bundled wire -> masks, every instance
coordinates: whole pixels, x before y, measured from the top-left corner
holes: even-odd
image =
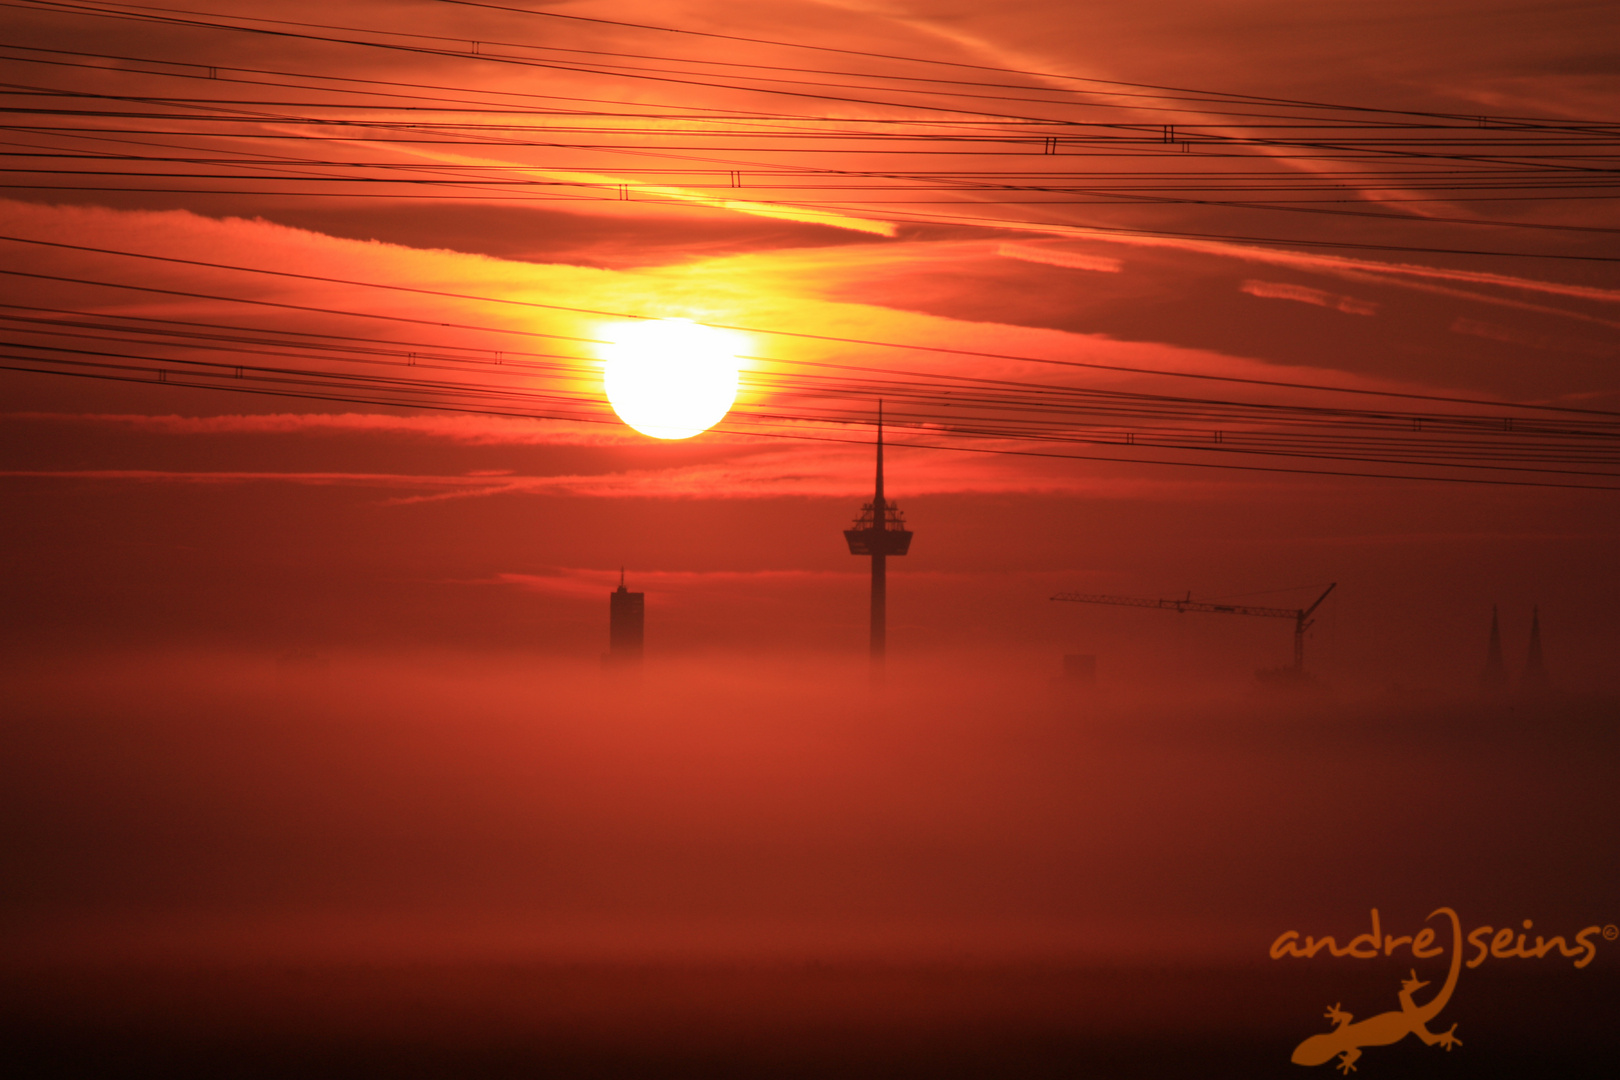
[[[1317,462],[1401,467],[1409,478],[1620,489],[1620,412],[1129,367],[732,326],[753,335],[859,346],[865,356],[937,354],[1011,360],[1072,376],[1094,370],[1310,394],[1310,403],[1200,394],[1107,389],[1056,380],[993,378],[931,371],[899,359],[867,363],[747,356],[742,401],[722,430],[775,437],[848,440],[850,426],[866,424],[872,399],[888,401],[891,421],[918,445],[1020,455],[1096,458],[1063,448],[1132,448],[1100,459],[1356,475],[1390,474],[1320,467]],[[246,320],[218,323],[19,304],[0,305],[9,343],[0,366],[17,370],[390,406],[439,409],[587,423],[615,423],[601,395],[597,340],[542,331],[343,310],[141,284],[2,270],[12,277],[41,278],[100,291],[137,292],[320,315],[347,323],[383,324],[401,335],[291,331]],[[637,314],[470,295],[13,238],[12,243],[61,247],[286,278],[629,320]],[[491,344],[450,346],[407,335],[412,329],[456,330],[458,338]],[[1376,409],[1347,402],[1383,398]],[[513,337],[546,346],[513,348]],[[1281,459],[1287,464],[1254,464],[1259,459]]]
[[[608,200],[751,209],[880,230],[911,222],[1069,234],[1176,236],[1285,245],[1615,262],[1609,228],[1559,219],[1546,208],[1614,199],[1620,186],[1620,123],[1396,110],[1117,82],[750,38],[752,60],[694,55],[691,47],[738,37],[452,0],[562,27],[604,23],[653,43],[636,51],[521,40],[471,41],[439,35],[94,0],[9,0],[0,5],[44,19],[160,27],[183,54],[62,48],[17,36],[0,46],[0,188],[490,203]],[[860,362],[750,357],[740,403],[721,430],[761,437],[852,440],[878,396],[910,444],[962,451],[1243,469],[1605,489],[1620,488],[1620,413],[1218,375],[737,328],[854,347]],[[83,299],[67,306],[0,305],[5,369],[368,404],[611,424],[592,340],[474,322],[461,324],[158,288],[129,273],[123,256],[498,305],[516,301],[55,243],[110,260],[114,269],[92,278],[45,274],[8,261],[1,274],[71,286]],[[322,70],[201,63],[196,58],[245,38],[296,41],[329,62]],[[209,301],[224,313],[212,322],[108,314],[107,295],[132,291]],[[1052,378],[992,379],[941,373],[915,361],[929,355],[1007,360]],[[407,81],[367,77],[339,58],[408,54],[444,77]],[[1081,379],[1095,372],[1177,382],[1180,393],[1100,388]],[[289,331],[263,319],[276,310],[315,315],[342,332]],[[1516,236],[1518,247],[1502,251],[1456,241],[1460,227]],[[1224,233],[1189,226],[1186,207],[1234,222]],[[1245,223],[1255,214],[1298,227],[1256,237]],[[531,307],[628,320],[637,315],[522,302]],[[478,346],[436,343],[447,326]],[[549,82],[518,91],[510,81],[537,73]]]
[[[1616,261],[1594,242],[1616,228],[1527,218],[1514,204],[1615,198],[1620,124],[1392,110],[1085,79],[749,38],[774,56],[841,54],[839,67],[710,59],[669,50],[619,51],[510,40],[488,41],[146,5],[22,0],[4,6],[69,17],[159,25],[218,41],[243,35],[293,39],[332,53],[405,53],[497,83],[523,70],[553,73],[578,93],[540,93],[477,85],[396,81],[316,71],[202,65],[193,60],[6,44],[0,57],[19,74],[7,84],[0,187],[75,190],[518,201],[636,200],[690,205],[749,204],[883,222],[944,222],[1192,236],[1164,213],[1185,206],[1314,225],[1316,230],[1259,238],[1243,223],[1220,238],[1298,245]],[[1320,229],[1369,221],[1400,229],[1483,228],[1528,236],[1594,237],[1593,245],[1510,250],[1321,234]],[[611,22],[499,5],[461,3],[564,25]],[[678,28],[613,24],[664,41],[727,37]],[[1423,202],[1495,207],[1491,213],[1410,212]],[[1077,218],[1076,207],[1108,207],[1108,217]],[[634,86],[654,91],[655,106],[626,94]]]

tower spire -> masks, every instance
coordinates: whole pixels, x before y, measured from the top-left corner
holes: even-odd
[[[884,530],[885,524],[883,511],[887,510],[884,499],[883,450],[883,404],[880,398],[878,402],[876,455],[876,463],[874,507],[879,513],[874,518],[874,529]]]
[[[1539,606],[1534,606],[1533,611],[1526,665],[1521,684],[1522,689],[1528,692],[1537,692],[1548,688],[1548,679],[1544,664],[1539,623]]]
[[[883,471],[882,400],[878,404],[874,496],[852,528],[844,531],[851,554],[870,556],[872,561],[871,582],[870,651],[874,683],[881,682],[886,653],[886,560],[889,555],[906,555],[912,535],[906,528],[903,515],[886,500]]]
[[[1481,684],[1486,691],[1498,692],[1506,688],[1507,679],[1502,650],[1497,607],[1493,604],[1491,626],[1485,667],[1481,677]]]

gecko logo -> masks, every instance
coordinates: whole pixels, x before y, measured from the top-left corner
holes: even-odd
[[[1347,1075],[1354,1070],[1364,1048],[1389,1045],[1414,1034],[1428,1046],[1440,1046],[1448,1051],[1461,1045],[1456,1023],[1439,1033],[1428,1028],[1450,1001],[1463,967],[1477,968],[1489,957],[1539,959],[1553,954],[1574,960],[1575,968],[1585,968],[1596,956],[1596,936],[1612,941],[1618,936],[1614,926],[1589,926],[1576,934],[1574,947],[1562,936],[1547,938],[1537,934],[1534,946],[1527,944],[1527,935],[1508,928],[1495,930],[1488,946],[1484,938],[1493,934],[1494,927],[1480,926],[1467,935],[1466,942],[1477,950],[1464,964],[1464,938],[1458,914],[1447,906],[1432,911],[1427,921],[1443,915],[1449,924],[1451,942],[1448,972],[1441,987],[1420,1004],[1413,995],[1432,984],[1419,978],[1414,967],[1409,978],[1403,979],[1396,997],[1400,1007],[1358,1022],[1336,1002],[1324,1015],[1335,1024],[1330,1031],[1309,1036],[1296,1047],[1290,1059],[1296,1064],[1315,1067],[1338,1057],[1337,1068]],[[1392,956],[1405,945],[1415,959],[1435,958],[1446,952],[1432,927],[1424,926],[1413,936],[1382,935],[1378,910],[1371,909],[1372,932],[1360,934],[1341,947],[1333,937],[1305,937],[1302,944],[1298,931],[1286,931],[1271,944],[1270,958],[1313,957],[1325,948],[1331,956],[1364,959]],[[1524,931],[1532,929],[1532,920],[1523,920]]]

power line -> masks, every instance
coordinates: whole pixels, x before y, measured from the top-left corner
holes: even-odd
[[[882,368],[811,364],[836,375],[822,376],[800,370],[750,372],[748,383],[779,401],[798,401],[797,410],[786,414],[742,407],[752,417],[771,415],[785,422],[853,422],[862,415],[845,404],[854,398],[882,396],[912,406],[911,419],[948,438],[1124,445],[1225,455],[1254,455],[1498,471],[1553,473],[1597,478],[1606,474],[1554,466],[1561,464],[1620,465],[1620,425],[1566,420],[1557,426],[1459,414],[1424,415],[1222,401],[911,372],[894,382]],[[111,317],[71,311],[72,321],[3,316],[30,325],[28,333],[163,346],[162,337],[179,338],[186,349],[228,346],[228,359],[194,359],[16,342],[36,354],[34,363],[133,369],[168,382],[162,364],[239,385],[245,377],[314,389],[342,383],[347,401],[356,384],[374,394],[386,389],[388,404],[412,404],[432,397],[438,406],[455,399],[563,402],[598,412],[603,407],[594,387],[578,389],[590,360],[573,354],[527,353],[510,365],[480,349],[419,346],[352,335],[317,334],[323,358],[414,370],[412,375],[371,376],[243,363],[243,355],[311,359],[292,332],[142,318],[139,340]],[[486,380],[496,368],[527,378],[538,370],[556,372],[571,389],[501,386]],[[475,363],[486,377],[480,384],[427,379],[425,373],[450,370]],[[1213,427],[1190,431],[1186,422]],[[174,328],[207,327],[207,332]]]
[[[712,323],[716,328],[747,333],[831,343],[1000,360],[1122,373],[1357,395],[1425,400],[1559,412],[1617,415],[1571,407],[1505,403],[1459,397],[1212,374],[1096,363],[852,337]],[[0,241],[118,256],[300,280],[430,296],[621,319],[643,320],[656,317],[625,312],[438,290],[260,268],[5,235],[0,235]],[[0,269],[4,274],[227,301],[237,298],[134,285]],[[331,314],[345,314],[336,310],[255,300],[241,302]],[[404,320],[432,325],[431,320]],[[503,333],[535,333],[501,329]]]
[[[143,6],[43,3],[0,6],[139,21],[205,32],[240,32],[565,73],[585,87],[651,79],[679,94],[741,93],[803,103],[772,110],[523,93],[5,45],[0,58],[93,71],[114,86],[0,86],[1,129],[31,138],[0,172],[41,180],[34,188],[317,197],[505,201],[666,198],[680,205],[733,205],[842,222],[930,223],[1079,235],[1167,237],[1271,246],[1611,262],[1620,258],[1594,250],[1493,251],[1321,233],[1270,237],[1067,217],[1074,206],[1281,212],[1324,224],[1355,217],[1394,226],[1521,228],[1570,239],[1619,231],[1591,225],[1333,207],[1371,193],[1404,200],[1607,198],[1620,181],[1610,148],[1620,126],[1375,109],[1103,81],[722,35],[703,36],[989,73],[999,80],[1061,80],[1058,87],[900,71],[857,72],[505,42],[497,56],[459,38]],[[1387,474],[1238,464],[1239,457],[1399,466],[1438,479],[1594,488],[1553,475],[1606,479],[1616,464],[1614,412],[1135,367],[747,327],[724,328],[828,346],[1038,364],[1069,373],[1103,372],[1445,406],[1435,413],[1143,393],[920,372],[873,364],[758,358],[732,423],[749,434],[790,437],[769,427],[857,423],[856,399],[884,396],[941,447],[1075,460],[1122,460],[1034,448],[1059,445],[1124,446],[1178,455],[1174,464],[1342,475]],[[134,381],[189,379],[222,389],[411,407],[605,420],[587,355],[534,351],[493,366],[473,348],[143,318],[139,323],[99,313],[0,305],[17,339],[11,346],[19,370]],[[590,338],[301,305],[9,268],[12,277],[205,300],[385,325],[513,335],[589,346]],[[621,320],[647,316],[10,237],[10,242],[335,285]],[[278,88],[200,96],[108,92],[173,78]],[[476,146],[489,160],[422,161],[413,146]],[[521,14],[678,34],[699,32],[471,3]],[[539,103],[610,104],[621,111],[557,108]],[[832,153],[850,155],[867,167],[828,167]],[[163,68],[155,71],[108,70],[106,60]],[[962,168],[914,168],[948,154]],[[1018,102],[1029,115],[993,110],[987,102]],[[267,153],[291,140],[309,153]],[[981,214],[928,209],[966,204]]]

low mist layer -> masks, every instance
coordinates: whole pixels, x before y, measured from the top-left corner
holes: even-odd
[[[1327,693],[1262,691],[1223,696],[1088,689],[1021,674],[982,675],[962,656],[895,664],[881,691],[846,657],[782,663],[718,656],[629,672],[500,657],[168,654],[12,665],[3,733],[8,1045],[34,1076],[169,1075],[1010,1076],[1291,1075],[1287,1054],[1335,999],[1360,1017],[1391,1008],[1408,968],[1442,980],[1446,959],[1268,958],[1280,934],[1310,935],[1413,934],[1437,906],[1456,908],[1467,927],[1534,925],[1564,938],[1614,919],[1614,703],[1605,699],[1336,699]],[[1502,1076],[1554,1060],[1570,1074],[1602,1043],[1617,993],[1615,947],[1598,932],[1592,962],[1488,958],[1458,992],[1469,1076]],[[1380,1076],[1432,1076],[1438,1051],[1411,1040],[1381,1056]]]
[[[590,666],[444,658],[256,658],[196,655],[181,661],[112,660],[15,675],[17,711],[7,723],[8,919],[28,953],[216,956],[610,958],[998,957],[1252,959],[1283,929],[1359,927],[1371,906],[1411,923],[1443,903],[1495,920],[1574,919],[1617,894],[1614,863],[1602,856],[1620,816],[1604,793],[1615,741],[1614,704],[1600,699],[1342,701],[1304,691],[1197,699],[1074,690],[1054,680],[982,675],[948,659],[897,666],[883,692],[872,689],[863,666],[832,658],[789,665],[720,657],[615,674]]]

